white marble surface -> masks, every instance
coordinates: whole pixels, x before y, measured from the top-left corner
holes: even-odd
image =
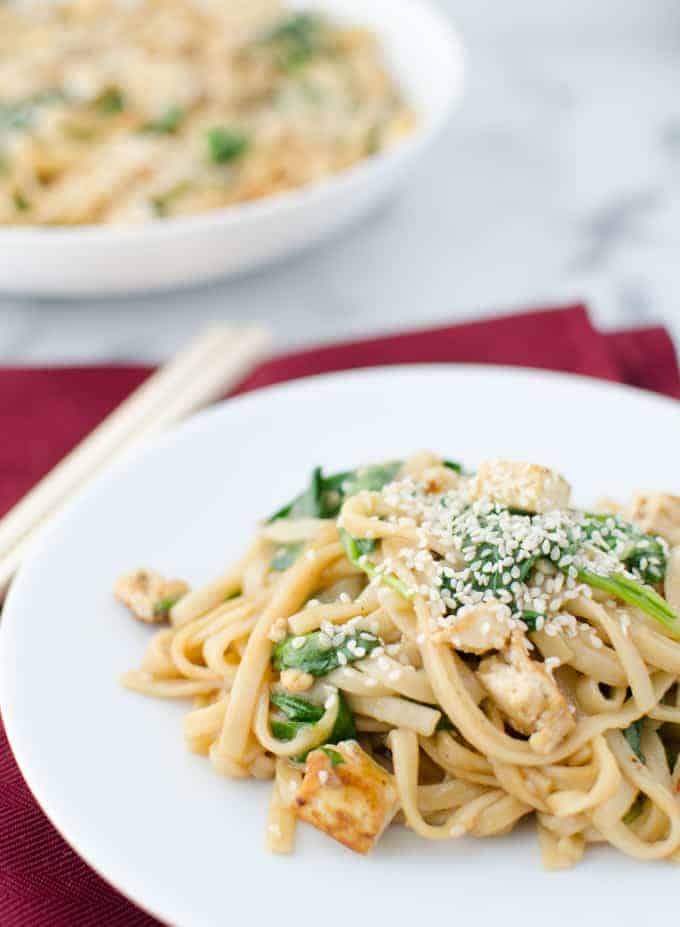
[[[680,227],[680,7],[675,0],[552,0],[547,4],[538,0],[439,0],[461,27],[469,52],[469,84],[464,104],[400,198],[360,227],[315,252],[255,275],[179,293],[95,302],[0,299],[0,363],[64,362],[161,358],[173,350],[204,320],[258,318],[272,324],[278,348],[388,329],[396,329],[550,302],[588,301],[599,324],[609,327],[659,320],[670,326],[680,344],[679,269]]]

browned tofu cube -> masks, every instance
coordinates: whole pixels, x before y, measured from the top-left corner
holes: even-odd
[[[659,535],[667,541],[671,547],[680,545],[680,497],[661,493],[649,493],[639,492],[633,498],[627,510],[627,517],[638,525],[647,533]]]
[[[160,623],[168,620],[169,611],[178,600],[190,590],[188,584],[181,580],[168,580],[157,572],[147,569],[138,569],[132,573],[123,575],[117,580],[114,591],[116,598],[125,605],[136,618],[147,623]]]
[[[574,730],[576,724],[569,703],[544,665],[531,658],[523,632],[514,631],[509,648],[499,655],[487,658],[480,663],[478,670],[478,678],[502,712],[506,715],[515,729],[529,736],[529,744],[539,754],[549,754]]]
[[[315,750],[307,758],[305,776],[296,796],[295,803],[298,816],[356,852],[366,854],[371,850],[396,813],[398,805],[398,795],[393,777],[369,757],[367,753],[354,741],[346,741],[339,744]]]
[[[501,460],[494,460],[481,463],[471,485],[471,498],[476,499],[487,498],[500,505],[540,513],[568,507],[570,498],[570,486],[563,477],[546,467],[530,463]]]

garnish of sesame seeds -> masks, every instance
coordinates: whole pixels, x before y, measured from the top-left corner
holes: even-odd
[[[416,589],[406,589],[393,573],[394,564],[374,560],[380,545],[370,559],[360,547],[361,542],[341,532],[348,557],[374,581],[388,584],[404,597],[423,596],[434,622],[443,627],[462,607],[495,601],[510,607],[514,619],[521,621],[529,631],[542,630],[576,634],[576,621],[564,609],[569,601],[579,596],[590,596],[595,588],[654,617],[680,638],[680,622],[663,598],[649,584],[663,581],[668,551],[665,542],[616,516],[597,514],[570,508],[537,513],[506,507],[484,498],[471,501],[464,482],[453,490],[432,493],[411,477],[389,483],[382,491],[388,522],[414,532],[418,541],[402,545],[398,558],[416,577]]]

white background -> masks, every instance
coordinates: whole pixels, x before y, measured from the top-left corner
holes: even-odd
[[[422,162],[404,194],[357,229],[307,255],[253,276],[183,292],[141,298],[78,302],[0,298],[0,363],[157,359],[167,356],[204,320],[258,318],[272,323],[278,348],[377,331],[516,309],[548,302],[588,301],[598,322],[608,328],[661,319],[680,337],[680,315],[676,282],[680,232],[680,7],[672,0],[552,0],[547,4],[538,0],[438,0],[462,30],[469,54],[468,93],[443,138]]]

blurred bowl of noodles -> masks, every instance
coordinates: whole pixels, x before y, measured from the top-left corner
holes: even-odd
[[[124,4],[117,0],[70,0],[62,4],[4,5],[0,15],[0,290],[19,294],[85,296],[167,289],[251,270],[314,245],[357,220],[396,190],[437,136],[462,94],[464,63],[460,39],[450,22],[424,0],[316,0],[313,8],[294,2],[281,8],[275,0],[217,3],[212,0],[151,0]]]

